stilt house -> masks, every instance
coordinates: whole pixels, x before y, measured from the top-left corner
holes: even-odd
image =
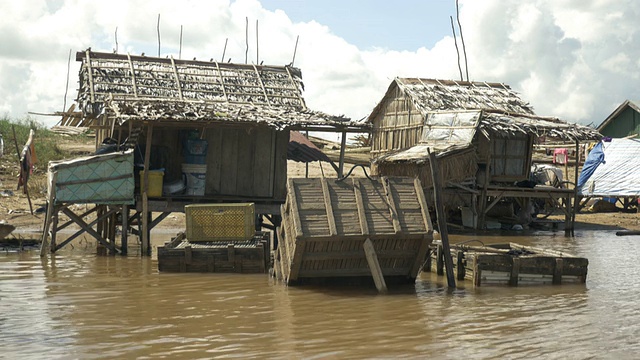
[[[396,78],[391,84],[384,97],[371,113],[368,119],[372,126],[372,173],[387,176],[416,176],[428,190],[432,184],[428,152],[436,153],[445,193],[445,205],[449,210],[460,207],[470,208],[474,215],[474,227],[482,228],[487,212],[499,202],[507,198],[514,198],[522,208],[530,198],[548,198],[559,204],[559,199],[567,200],[561,205],[570,227],[572,216],[571,199],[575,197],[575,190],[528,186],[534,142],[538,137],[555,138],[576,144],[580,141],[600,138],[593,128],[566,123],[556,118],[536,116],[531,106],[523,100],[505,84],[410,78]]]
[[[334,116],[308,109],[302,96],[303,85],[300,69],[290,66],[269,66],[185,60],[93,52],[89,50],[76,53],[76,60],[81,62],[78,106],[87,122],[97,131],[97,148],[108,137],[119,147],[134,148],[136,181],[135,200],[135,209],[142,219],[143,252],[149,252],[148,231],[171,212],[184,210],[185,203],[254,202],[256,212],[277,221],[280,206],[286,199],[287,151],[290,130],[332,131],[336,132],[363,131],[362,127],[342,116]],[[191,195],[167,193],[166,188],[161,195],[151,196],[146,192],[150,170],[163,169],[163,184],[180,183],[184,175],[184,164],[189,156],[197,156],[205,179],[203,194]],[[187,145],[192,139],[206,145],[199,153],[191,153]],[[161,213],[156,219],[149,218],[152,212]],[[139,170],[145,170],[142,176],[138,176]]]

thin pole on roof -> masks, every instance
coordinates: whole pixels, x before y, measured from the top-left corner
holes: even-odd
[[[258,20],[256,20],[256,64],[260,64],[259,59],[259,45]]]
[[[245,53],[245,64],[247,64],[248,58],[248,47],[249,49],[248,40],[248,17],[246,17],[245,35],[246,48]]]
[[[297,49],[299,39],[299,35],[297,35],[296,41],[294,49],[293,58],[291,64],[292,67],[294,65]]]
[[[66,110],[66,103],[68,91],[69,82],[70,68],[70,63],[71,59],[72,49],[69,50],[68,63],[67,76],[65,89],[65,93],[63,101],[63,107],[62,111],[65,112]]]
[[[224,47],[222,56],[221,61],[222,62],[224,62],[224,59],[226,51],[228,40],[228,38],[226,38]]]
[[[160,57],[161,48],[160,31],[160,14],[158,14],[157,24],[157,28],[158,46],[158,57]]]
[[[456,50],[457,56],[457,62],[459,70],[461,82],[462,81],[464,80],[460,61],[460,54],[457,42],[456,34],[454,25],[453,18],[454,17],[450,16],[451,25],[453,34],[454,42]]]
[[[179,50],[179,59],[181,59],[182,42],[183,38],[183,25],[181,25],[180,29],[180,33]]]
[[[464,40],[460,21],[459,14],[459,4],[458,0],[456,0],[456,10],[458,26],[459,28],[462,45],[465,63],[466,80],[469,82],[468,67],[466,48]]]

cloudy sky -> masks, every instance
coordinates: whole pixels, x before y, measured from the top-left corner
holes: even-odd
[[[22,119],[30,112],[49,113],[63,110],[68,69],[70,74],[66,103],[68,107],[76,97],[79,64],[75,60],[75,52],[91,47],[95,51],[116,51],[116,28],[118,53],[158,55],[157,21],[160,13],[160,55],[186,59],[221,60],[226,39],[225,61],[284,65],[292,62],[299,36],[294,65],[302,69],[306,90],[304,96],[310,108],[357,119],[367,116],[395,76],[449,79],[459,79],[458,65],[449,16],[455,16],[455,0],[209,0],[205,1],[145,0],[102,1],[82,0],[22,0],[0,2],[0,49],[0,114]],[[557,116],[567,121],[597,125],[626,99],[640,100],[640,33],[636,23],[640,13],[640,2],[635,0],[460,0],[460,17],[467,53],[469,77],[475,81],[502,82],[510,85],[532,104],[539,115]],[[32,116],[48,125],[54,124],[59,118]],[[245,30],[248,18],[249,48],[246,56]],[[180,50],[180,28],[184,34]],[[256,20],[258,24],[258,37],[256,41]],[[72,50],[70,67],[67,59]]]

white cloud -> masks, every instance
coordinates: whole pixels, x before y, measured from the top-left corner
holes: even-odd
[[[68,51],[73,48],[68,103],[76,96],[78,64],[74,52],[89,47],[97,51],[112,51],[115,47],[115,30],[118,29],[118,52],[156,56],[158,49],[156,24],[160,13],[161,56],[178,56],[180,49],[180,27],[183,27],[182,59],[221,60],[226,39],[228,39],[224,60],[256,62],[256,20],[259,21],[259,60],[269,64],[283,65],[292,62],[297,35],[299,39],[295,62],[302,70],[306,88],[305,97],[310,108],[356,118],[366,117],[385,92],[391,80],[396,76],[459,79],[459,74],[453,38],[447,35],[431,48],[421,48],[416,51],[394,51],[383,48],[361,50],[333,33],[330,28],[316,22],[293,23],[283,11],[264,10],[258,0],[158,1],[135,0],[105,1],[68,0],[62,1],[25,0],[1,2],[0,9],[4,16],[0,26],[0,41],[3,45],[0,60],[0,113],[9,112],[15,117],[24,117],[27,111],[50,112],[61,110],[65,91]],[[469,73],[472,80],[504,82],[512,86],[542,115],[555,115],[570,121],[599,124],[624,99],[640,99],[640,92],[635,85],[639,77],[640,39],[636,20],[640,14],[640,2],[632,0],[462,0],[461,17],[468,57]],[[245,20],[249,18],[249,49],[246,55]],[[405,36],[421,36],[407,24]],[[50,126],[58,118],[44,118]]]

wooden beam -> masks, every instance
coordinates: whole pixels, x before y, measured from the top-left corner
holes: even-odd
[[[320,179],[322,188],[324,201],[326,212],[329,230],[329,235],[333,236],[337,235],[337,231],[335,219],[334,217],[332,204],[331,199],[330,191],[328,186],[327,179],[323,177]]]
[[[129,53],[127,53],[127,57],[131,73],[131,77],[132,85],[134,92],[134,97],[138,98],[138,94],[136,80],[134,67],[132,62],[131,57]]]
[[[287,185],[288,195],[289,199],[289,204],[291,212],[291,218],[293,219],[295,235],[296,239],[302,238],[303,232],[301,223],[300,218],[300,213],[298,207],[296,194],[292,179],[289,179]]]
[[[175,79],[180,100],[184,100],[181,88],[181,85],[178,72],[177,69],[173,56],[171,56],[171,61],[174,77],[175,75]]]
[[[338,178],[342,178],[344,174],[343,175],[344,169],[344,158],[346,146],[346,132],[343,131],[341,137],[341,143],[340,152],[339,165]]]
[[[364,241],[363,245],[368,265],[376,287],[380,293],[387,293],[387,288],[386,283],[381,269],[375,249],[371,240],[368,239]]]
[[[356,204],[358,212],[359,221],[361,229],[361,235],[369,235],[369,231],[364,204],[362,193],[362,185],[359,178],[352,178],[353,185]]]
[[[387,177],[381,177],[381,179],[385,192],[387,203],[388,204],[394,230],[395,233],[398,234],[402,232],[401,226],[398,218],[398,214],[395,199],[392,193],[389,185],[389,181]]]
[[[417,177],[414,180],[414,186],[416,193],[417,199],[420,206],[423,220],[426,230],[431,235],[433,231],[433,226],[429,212],[425,194],[420,181]]]

